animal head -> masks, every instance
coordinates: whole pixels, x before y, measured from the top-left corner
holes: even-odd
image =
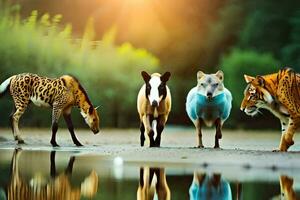
[[[219,94],[224,90],[224,86],[223,82],[224,78],[224,73],[220,70],[213,74],[206,74],[201,71],[198,71],[197,76],[197,80],[198,84],[197,85],[198,93],[202,95],[207,97],[208,100],[211,100],[213,97],[218,95]]]
[[[245,80],[248,85],[247,86],[244,92],[244,97],[242,101],[240,109],[246,113],[248,115],[252,116],[256,115],[259,111],[259,108],[262,108],[272,103],[273,102],[273,98],[271,94],[264,88],[265,82],[265,81],[264,77],[260,76],[252,77],[253,76],[244,75]]]
[[[95,134],[97,134],[99,131],[99,117],[97,112],[97,108],[99,107],[94,108],[93,106],[90,106],[87,110],[86,112],[81,112],[82,115],[85,120],[86,123],[90,128],[93,132]]]
[[[169,79],[171,75],[171,73],[170,72],[166,72],[162,75],[155,73],[151,75],[144,71],[142,71],[141,74],[145,82],[145,93],[146,97],[149,101],[152,107],[158,107],[161,101],[162,100],[166,98],[167,92],[167,88],[166,84]]]

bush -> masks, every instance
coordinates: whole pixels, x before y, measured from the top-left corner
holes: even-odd
[[[18,14],[11,14],[11,7],[7,6],[5,10],[0,11],[0,80],[2,81],[14,74],[26,72],[36,73],[44,76],[55,77],[65,74],[71,74],[78,77],[93,103],[100,106],[100,112],[101,126],[129,126],[133,123],[138,124],[136,109],[136,96],[139,88],[143,82],[139,71],[146,70],[150,72],[157,71],[159,66],[159,61],[154,55],[143,49],[138,49],[134,47],[129,43],[125,43],[120,45],[115,45],[114,40],[117,29],[113,28],[106,33],[100,41],[94,41],[94,37],[93,20],[91,19],[87,24],[85,32],[81,38],[74,38],[72,35],[72,27],[69,23],[63,27],[60,26],[61,15],[56,15],[52,17],[47,14],[39,16],[37,11],[33,11],[31,15],[26,20],[21,20]],[[22,121],[27,125],[40,126],[49,126],[51,112],[33,108],[28,110]],[[1,113],[9,113],[12,105],[7,98],[5,100],[1,99]],[[83,120],[78,113],[74,115],[74,123],[76,127],[83,126]],[[7,126],[9,120],[1,120],[0,126]]]
[[[232,120],[231,123],[235,123],[235,126],[239,124],[234,119],[240,119],[240,114],[239,110],[240,106],[243,96],[243,92],[246,86],[246,83],[244,79],[244,74],[251,75],[251,76],[262,75],[273,73],[276,73],[280,68],[280,63],[271,54],[267,53],[259,53],[251,50],[247,50],[233,49],[229,54],[222,57],[221,62],[221,68],[225,75],[224,79],[226,87],[230,90],[233,96]],[[259,127],[262,128],[263,126]]]
[[[280,62],[274,59],[272,55],[268,53],[259,53],[250,50],[246,50],[234,49],[231,53],[225,56],[221,60],[221,68],[225,74],[225,79],[224,79],[226,87],[231,91],[234,97],[234,107],[238,108],[243,97],[243,91],[246,85],[244,78],[244,74],[255,76],[258,75],[264,75],[270,73],[275,73],[279,70]]]

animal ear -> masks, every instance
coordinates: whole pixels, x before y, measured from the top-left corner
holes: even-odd
[[[147,72],[143,71],[142,70],[141,74],[145,82],[149,82],[151,78],[151,77]]]
[[[201,79],[205,74],[204,72],[200,71],[198,71],[197,74],[197,79]]]
[[[258,82],[259,86],[263,87],[265,83],[265,81],[263,77],[259,75],[256,77],[256,78]]]
[[[224,80],[224,75],[223,71],[219,70],[218,70],[215,75],[222,81]]]
[[[249,76],[245,74],[244,73],[244,78],[246,82],[247,83],[248,83],[252,82],[255,78],[251,76]]]
[[[93,106],[90,106],[88,112],[90,113],[88,114],[92,114],[94,109]]]
[[[171,75],[171,73],[169,72],[165,72],[160,78],[162,82],[167,82],[169,79]]]

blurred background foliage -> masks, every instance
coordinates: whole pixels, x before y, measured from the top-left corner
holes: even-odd
[[[185,99],[190,88],[196,85],[196,71],[201,70],[211,74],[221,68],[225,73],[225,84],[232,91],[234,99],[232,115],[226,126],[233,128],[274,128],[275,118],[266,112],[263,116],[252,119],[239,111],[240,104],[245,86],[243,74],[257,75],[275,72],[286,65],[300,72],[300,2],[296,0],[285,1],[235,0],[163,0],[85,0],[0,0],[0,81],[13,74],[24,72],[38,73],[45,76],[54,77],[64,74],[73,74],[80,80],[95,105],[100,105],[101,125],[108,127],[137,127],[136,96],[140,86],[143,82],[140,76],[140,71],[157,72],[171,71],[172,75],[169,85],[172,93],[173,106],[169,124],[191,125],[185,113]],[[21,120],[24,126],[50,126],[51,111],[31,106]],[[0,122],[0,126],[7,126],[12,103],[8,95],[0,100],[0,112],[5,114]],[[73,112],[73,117],[77,127],[84,127],[83,121],[77,112]]]

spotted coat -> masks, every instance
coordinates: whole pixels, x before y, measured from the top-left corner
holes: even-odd
[[[58,127],[57,123],[62,113],[63,114],[72,138],[74,144],[81,146],[81,143],[77,139],[74,132],[72,122],[70,116],[71,110],[74,105],[81,109],[81,113],[86,122],[94,133],[99,132],[99,118],[96,110],[90,101],[85,91],[77,79],[69,75],[65,75],[58,78],[49,78],[29,73],[24,73],[22,74],[15,75],[9,78],[0,85],[0,94],[5,92],[9,87],[9,90],[14,102],[14,110],[11,118],[13,134],[18,143],[22,143],[25,141],[20,137],[18,125],[19,119],[31,102],[37,106],[42,107],[52,107],[52,133],[51,144],[54,146],[58,146],[55,138]]]

